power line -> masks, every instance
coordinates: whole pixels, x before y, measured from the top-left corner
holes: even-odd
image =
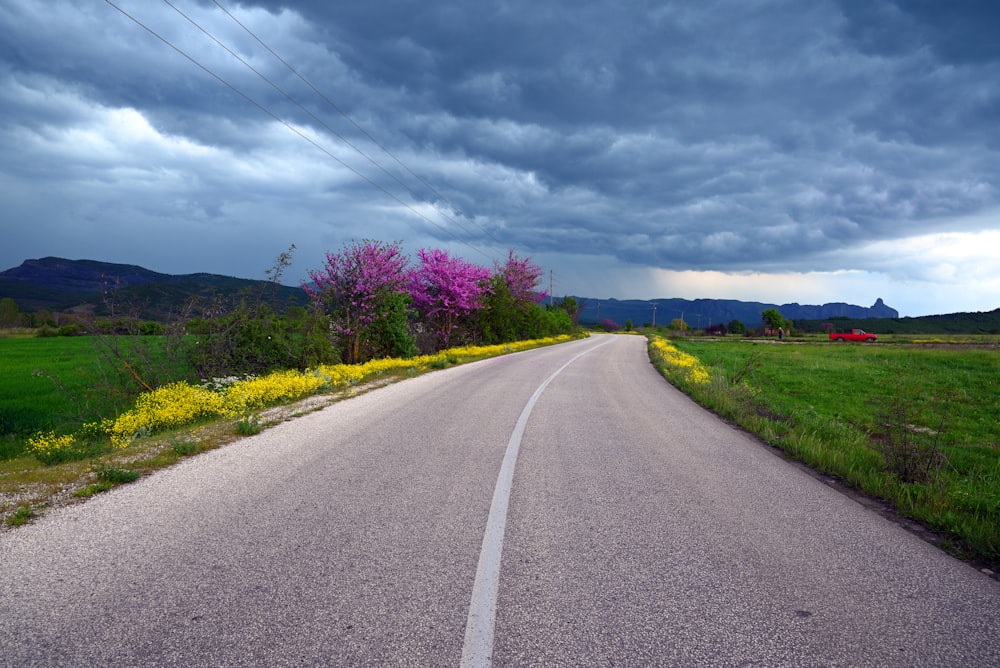
[[[469,232],[460,224],[431,202],[413,190],[352,142],[332,128],[286,91],[218,39],[210,32],[169,0],[162,0],[171,8],[248,69],[259,77],[333,135],[335,136],[410,193],[414,199],[426,201],[445,218],[453,223],[464,231]],[[256,39],[260,42],[259,38],[250,33]],[[270,48],[264,45],[271,52]]]
[[[195,65],[223,85],[278,122],[323,153],[392,199],[408,209],[421,219],[455,238],[458,242],[487,257],[492,257],[483,251],[460,239],[452,232],[423,214],[406,202],[332,153],[324,147],[272,111],[232,84],[218,74],[163,36],[110,0],[104,1],[118,11],[127,18]]]
[[[387,147],[378,140],[295,68],[290,64],[217,0],[213,0],[214,4],[254,39],[276,59],[320,97],[327,104],[336,111],[361,133],[438,198],[446,203],[461,216],[476,224],[489,238],[502,245],[502,242],[498,239],[485,227],[466,214],[458,207],[423,178],[411,169]],[[457,225],[460,224],[442,212],[442,214]],[[433,202],[428,202],[433,206]]]

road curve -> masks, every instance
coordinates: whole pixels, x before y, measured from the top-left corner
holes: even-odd
[[[488,651],[468,664],[521,665],[1000,666],[1000,585],[807,475],[695,405],[659,378],[646,359],[643,338],[594,336],[589,339],[461,366],[381,388],[289,422],[0,535],[0,666],[41,665],[379,665],[458,666],[469,654],[466,630],[502,465],[521,426],[506,506]]]

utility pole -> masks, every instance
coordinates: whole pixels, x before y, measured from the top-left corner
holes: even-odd
[[[652,306],[652,327],[655,328],[656,326],[656,314],[657,304],[653,303]]]
[[[550,270],[550,276],[549,299],[549,304],[551,308],[553,305],[553,272],[554,271]]]

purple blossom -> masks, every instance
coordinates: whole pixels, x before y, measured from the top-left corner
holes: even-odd
[[[458,320],[475,310],[481,308],[486,282],[490,275],[489,270],[455,257],[450,257],[446,251],[421,249],[418,253],[421,266],[409,272],[407,283],[414,307],[435,329],[440,344],[444,347],[448,346],[452,332],[458,327]]]
[[[402,254],[399,242],[389,245],[377,241],[366,240],[345,245],[343,251],[337,254],[327,253],[323,270],[308,271],[312,283],[302,285],[308,295],[330,313],[333,331],[343,342],[347,363],[359,362],[360,348],[365,330],[380,314],[385,297],[405,290],[408,259]]]
[[[515,299],[521,302],[540,302],[547,296],[547,292],[535,290],[540,278],[544,273],[542,268],[532,262],[530,258],[520,258],[510,249],[507,261],[503,264],[495,263],[495,274],[502,276]]]

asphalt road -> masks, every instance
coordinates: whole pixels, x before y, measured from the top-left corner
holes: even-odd
[[[0,536],[0,666],[373,665],[456,666],[461,664],[603,666],[1000,666],[1000,584],[859,505],[702,410],[659,378],[646,359],[643,338],[600,336],[449,369],[371,391],[158,473]]]

